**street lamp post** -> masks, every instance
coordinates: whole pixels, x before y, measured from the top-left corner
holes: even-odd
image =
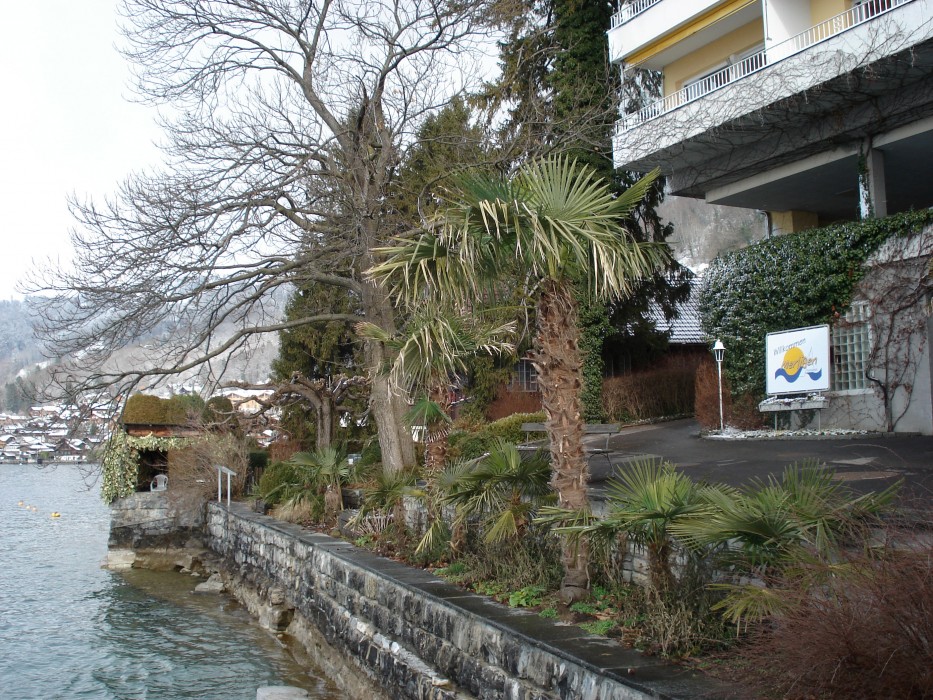
[[[720,432],[723,432],[724,426],[722,392],[722,373],[721,369],[725,351],[725,347],[721,341],[721,339],[717,339],[712,350],[717,365],[718,377],[719,411],[720,417]]]

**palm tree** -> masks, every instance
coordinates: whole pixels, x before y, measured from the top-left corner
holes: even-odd
[[[519,537],[531,523],[538,508],[551,499],[553,493],[549,485],[549,467],[546,460],[536,453],[524,457],[515,445],[498,438],[487,455],[457,471],[457,476],[449,485],[444,501],[455,506],[457,511],[457,524],[473,517],[482,518],[485,542],[493,544]]]
[[[425,465],[428,473],[435,473],[441,469],[446,459],[450,404],[448,386],[451,375],[467,371],[466,359],[480,353],[511,354],[515,347],[509,340],[516,330],[514,322],[501,323],[487,320],[480,314],[473,316],[457,313],[433,300],[423,300],[410,314],[402,333],[391,335],[377,325],[364,322],[356,325],[355,330],[362,337],[381,342],[394,351],[395,359],[390,366],[375,369],[388,375],[393,386],[407,396],[419,391],[426,395],[418,399],[406,417],[412,424],[423,423],[426,427],[425,447]]]
[[[880,492],[856,495],[835,479],[833,472],[813,460],[787,466],[779,479],[769,475],[768,481],[752,480],[743,490],[715,484],[703,487],[699,495],[709,506],[700,515],[680,517],[670,528],[679,540],[694,548],[729,542],[731,561],[740,573],[771,582],[811,561],[831,563],[840,547],[846,543],[864,541],[866,524],[872,524],[891,504],[900,485],[896,484]],[[734,622],[767,617],[781,606],[781,592],[752,585],[721,584],[716,586],[729,594],[720,606]]]
[[[552,484],[564,509],[579,510],[588,506],[588,471],[583,446],[583,422],[580,400],[582,377],[578,336],[576,287],[583,285],[593,298],[605,300],[620,299],[631,293],[634,284],[654,273],[669,261],[669,250],[664,244],[636,242],[621,223],[643,197],[657,173],[645,177],[618,197],[589,170],[561,157],[526,164],[511,181],[478,174],[461,179],[448,208],[432,229],[397,241],[395,245],[377,250],[386,260],[370,269],[370,276],[391,286],[393,292],[412,300],[434,293],[452,301],[455,307],[466,308],[477,299],[486,300],[501,292],[505,280],[525,280],[535,305],[536,325],[532,361],[537,371],[552,459]],[[561,546],[565,575],[561,588],[565,600],[584,596],[588,587],[588,552],[568,541]]]

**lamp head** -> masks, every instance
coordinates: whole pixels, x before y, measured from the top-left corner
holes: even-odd
[[[712,349],[713,354],[715,359],[717,363],[722,363],[725,351],[725,347],[720,339],[717,339]]]

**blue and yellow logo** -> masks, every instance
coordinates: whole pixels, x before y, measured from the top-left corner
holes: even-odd
[[[813,366],[817,360],[816,358],[808,358],[802,350],[798,347],[792,347],[785,352],[781,366],[775,372],[775,377],[782,377],[791,383],[795,382],[803,372],[813,381],[819,380],[822,374],[822,369],[816,369],[812,371],[804,371],[809,367]]]

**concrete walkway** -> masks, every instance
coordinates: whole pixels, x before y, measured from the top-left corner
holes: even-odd
[[[769,474],[780,475],[786,465],[812,458],[834,470],[837,478],[858,493],[881,490],[902,479],[901,501],[907,506],[920,508],[933,506],[933,436],[870,435],[850,438],[808,437],[791,437],[733,440],[701,438],[699,425],[691,418],[663,423],[625,428],[622,433],[610,439],[608,453],[597,449],[606,445],[604,437],[586,438],[594,450],[589,459],[592,487],[597,494],[611,473],[636,459],[652,456],[668,460],[695,479],[725,483],[736,486],[744,484],[753,478],[767,479]]]

